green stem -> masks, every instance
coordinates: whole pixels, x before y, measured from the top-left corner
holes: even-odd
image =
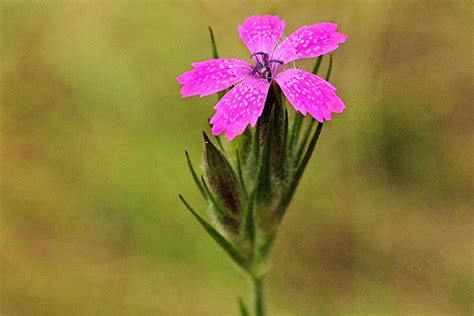
[[[263,278],[261,277],[252,277],[252,281],[253,295],[255,312],[255,316],[263,316],[265,315],[264,302],[264,293]]]

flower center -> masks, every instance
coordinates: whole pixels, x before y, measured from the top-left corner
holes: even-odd
[[[250,58],[253,58],[255,61],[255,65],[253,66],[251,74],[260,78],[262,78],[270,82],[272,81],[273,77],[281,66],[283,62],[279,60],[270,59],[269,54],[262,52],[258,52],[251,55]]]

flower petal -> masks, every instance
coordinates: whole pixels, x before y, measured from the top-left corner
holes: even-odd
[[[285,27],[285,20],[280,20],[278,16],[253,16],[244,20],[244,24],[237,27],[241,38],[252,54],[262,52],[270,54],[274,49],[282,35]]]
[[[184,86],[180,90],[181,96],[186,97],[196,95],[206,96],[225,89],[233,85],[250,76],[251,66],[248,62],[238,59],[213,59],[208,61],[191,63],[195,68],[177,77],[177,81]]]
[[[304,26],[300,28],[287,37],[276,49],[274,53],[273,58],[284,62],[285,64],[298,59],[305,58],[316,57],[332,51],[338,48],[339,44],[345,42],[348,36],[337,32],[337,25],[333,23],[320,23],[309,26]]]
[[[215,106],[216,111],[215,115],[211,118],[210,122],[213,126],[212,131],[212,135],[218,135],[225,131],[227,139],[231,140],[243,132],[249,123],[254,127],[264,107],[270,83],[262,79],[250,77],[237,85],[224,96]]]
[[[289,69],[276,76],[275,81],[278,83],[288,100],[296,110],[300,112],[304,115],[308,112],[316,119],[321,122],[331,120],[331,113],[340,113],[344,110],[345,106],[341,99],[335,93],[336,89],[332,84],[313,74],[302,70],[294,69]]]

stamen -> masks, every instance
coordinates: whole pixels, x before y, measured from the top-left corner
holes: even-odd
[[[273,76],[272,72],[276,70],[275,66],[270,65],[273,63],[283,65],[283,61],[274,59],[270,60],[270,55],[264,52],[257,52],[250,55],[250,58],[255,60],[255,64],[252,68],[251,75],[261,77],[271,83]],[[261,56],[260,58],[257,56]]]
[[[267,55],[268,57],[268,54],[263,52],[256,52],[258,53],[254,53],[250,55],[250,58],[253,58],[254,56],[261,55]]]
[[[270,63],[277,63],[283,65],[283,61],[279,60],[273,60],[273,59],[268,62]]]

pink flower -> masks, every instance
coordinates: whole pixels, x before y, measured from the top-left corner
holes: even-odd
[[[347,39],[347,35],[336,32],[338,26],[333,23],[320,23],[308,26],[303,26],[291,34],[278,45],[286,24],[276,16],[252,16],[244,21],[243,25],[237,26],[241,38],[251,53],[253,65],[245,61],[237,59],[214,59],[202,62],[191,63],[195,68],[177,77],[178,82],[182,85],[180,92],[183,97],[198,95],[203,96],[210,95],[234,85],[232,89],[215,105],[216,112],[209,122],[213,125],[211,134],[218,135],[225,132],[227,138],[231,140],[242,133],[249,123],[254,127],[263,110],[269,88],[273,80],[280,86],[285,96],[297,111],[304,115],[308,113],[318,121],[331,120],[331,113],[341,113],[346,106],[336,94],[334,86],[316,75],[299,69],[285,69],[285,65],[297,59],[316,57],[331,52]]]

